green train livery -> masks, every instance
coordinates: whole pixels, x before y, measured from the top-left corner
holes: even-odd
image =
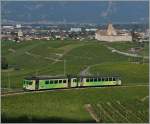
[[[26,77],[23,81],[23,89],[26,90],[36,90],[49,89],[66,88],[84,87],[101,86],[112,86],[121,85],[121,80],[119,76],[81,76],[77,77],[73,76],[62,76],[56,77],[40,76],[34,76],[32,77]]]

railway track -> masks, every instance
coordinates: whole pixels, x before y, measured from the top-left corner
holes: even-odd
[[[103,88],[120,88],[135,87],[146,87],[150,85],[123,85],[121,86],[114,86],[100,87],[88,87],[76,88],[72,88],[66,89],[68,88],[62,89],[54,89],[44,90],[30,91],[22,91],[24,90],[17,92],[13,92],[1,93],[1,97],[8,96],[18,95],[25,94],[37,93],[48,92],[55,92],[53,91],[58,92],[68,90],[76,89],[77,90],[87,89],[96,88],[100,88],[98,89]]]

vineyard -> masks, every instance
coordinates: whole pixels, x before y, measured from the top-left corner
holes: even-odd
[[[91,108],[93,107],[93,108],[95,112],[94,117],[97,122],[99,122],[104,123],[102,122],[109,123],[143,123],[146,119],[148,122],[147,118],[148,120],[148,115],[149,111],[147,110],[145,110],[141,107],[145,105],[143,104],[147,104],[140,101],[133,101],[135,102],[131,104],[118,101],[114,101],[113,103],[112,101],[110,102],[103,103],[101,102],[97,104],[92,105]],[[137,112],[137,109],[136,108],[140,108]],[[147,115],[147,117],[144,116]]]

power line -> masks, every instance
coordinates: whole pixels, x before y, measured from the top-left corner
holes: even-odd
[[[9,71],[8,74],[8,87],[10,90],[10,82]]]

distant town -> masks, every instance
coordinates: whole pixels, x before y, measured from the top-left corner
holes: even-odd
[[[18,42],[34,40],[58,40],[56,39],[63,40],[70,39],[83,41],[81,40],[87,39],[91,40],[96,39],[100,41],[106,41],[110,42],[121,41],[131,41],[144,42],[148,42],[149,37],[149,33],[148,24],[147,25],[143,24],[114,24],[110,23],[108,24],[103,25],[85,24],[55,24],[57,25],[52,24],[47,25],[43,24],[26,24],[6,25],[2,25],[1,29],[1,39],[5,41],[6,41],[10,40],[14,42]]]

